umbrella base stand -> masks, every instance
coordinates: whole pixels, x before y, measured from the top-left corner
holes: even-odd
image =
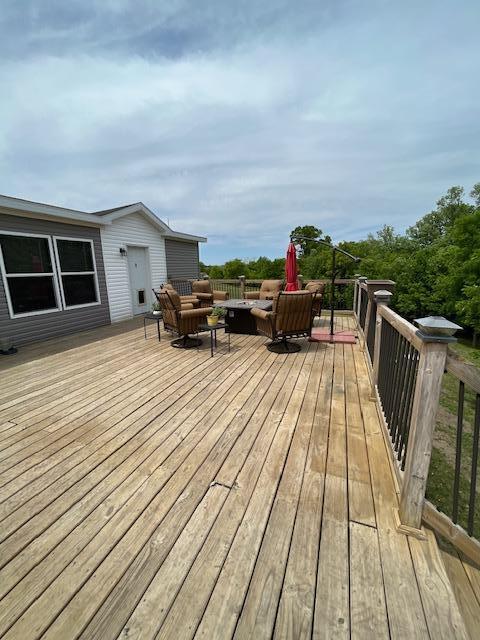
[[[341,343],[344,344],[356,344],[356,333],[351,331],[338,331],[331,334],[328,328],[319,328],[317,327],[312,329],[311,336],[308,341],[315,342]]]

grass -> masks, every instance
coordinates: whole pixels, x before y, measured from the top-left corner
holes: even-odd
[[[453,493],[456,445],[459,381],[449,373],[444,373],[441,395],[427,488],[427,498],[440,510],[451,517],[453,505]],[[473,428],[475,409],[475,394],[465,386],[462,448],[461,457],[459,499],[459,513],[458,522],[463,528],[467,528],[473,441]],[[479,368],[480,376],[480,349],[475,349],[466,342],[458,342],[453,347],[454,351],[466,362],[473,364]],[[477,498],[474,517],[474,537],[480,538],[480,473],[477,485]]]
[[[453,344],[451,348],[466,362],[468,362],[480,368],[480,348],[473,348],[470,341],[463,340],[461,338],[458,342]]]

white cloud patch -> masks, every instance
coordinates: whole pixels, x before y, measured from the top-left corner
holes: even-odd
[[[317,2],[306,2],[302,13],[287,2],[254,3],[242,13],[229,3],[209,2],[203,15],[194,3],[176,2],[160,9],[155,2],[123,3],[91,3],[95,11],[85,11],[85,3],[72,3],[64,12],[27,10],[30,20],[21,40],[21,12],[13,3],[3,15],[7,32],[0,74],[3,98],[0,102],[0,192],[90,210],[141,200],[180,230],[208,235],[210,242],[202,253],[209,262],[235,256],[276,255],[283,253],[289,230],[298,224],[316,223],[337,240],[360,237],[388,222],[402,229],[428,210],[451,184],[469,185],[480,179],[478,107],[480,94],[476,77],[480,60],[476,26],[480,12],[474,1],[460,8],[452,3],[397,4],[373,3],[370,11],[355,2],[334,3],[319,10]]]

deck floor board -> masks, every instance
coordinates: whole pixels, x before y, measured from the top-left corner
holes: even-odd
[[[13,639],[134,638],[343,638],[355,637],[446,638],[453,629],[462,638],[461,622],[434,539],[412,542],[395,531],[393,511],[399,501],[375,407],[370,399],[367,367],[359,346],[301,341],[302,351],[287,356],[267,352],[263,337],[233,336],[230,354],[223,350],[211,358],[207,339],[199,350],[174,351],[164,331],[159,343],[151,326],[147,341],[139,319],[22,348],[17,357],[0,365],[0,636]],[[335,320],[339,329],[354,329],[353,317],[340,316]],[[427,591],[430,579],[442,587],[433,599]],[[475,588],[477,577],[464,571]],[[441,619],[447,611],[450,627]]]

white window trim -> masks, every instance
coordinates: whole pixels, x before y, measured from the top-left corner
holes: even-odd
[[[100,291],[99,288],[97,270],[95,255],[94,244],[92,239],[75,237],[53,236],[55,257],[62,303],[64,309],[68,310],[101,305]],[[90,244],[94,271],[69,272],[64,272],[61,270],[61,266],[57,242],[58,240],[75,241]],[[95,302],[73,305],[67,305],[66,303],[63,285],[62,276],[67,276],[70,275],[94,275],[94,282],[96,298]]]
[[[7,303],[9,314],[11,319],[48,314],[62,311],[60,294],[53,249],[52,239],[50,235],[0,230],[0,235],[9,236],[17,236],[39,238],[47,239],[49,250],[50,259],[53,271],[48,273],[20,274],[15,274],[11,273],[7,274],[2,250],[0,244],[0,267]],[[49,309],[20,313],[15,313],[13,307],[12,301],[8,284],[8,277],[52,277],[53,281],[54,295],[57,306],[53,308]]]

